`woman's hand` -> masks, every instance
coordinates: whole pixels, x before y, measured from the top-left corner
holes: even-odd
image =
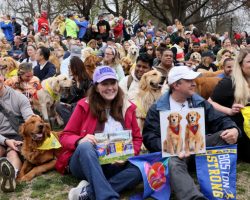
[[[94,145],[98,144],[97,143],[97,142],[94,135],[90,134],[87,134],[86,136],[78,141],[78,145],[84,142],[89,142],[93,144]]]
[[[233,104],[232,107],[229,112],[229,115],[232,116],[240,112],[242,108],[243,108],[245,107],[241,104]]]

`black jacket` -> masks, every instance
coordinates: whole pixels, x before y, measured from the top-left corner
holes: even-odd
[[[17,35],[20,36],[21,34],[21,25],[19,23],[15,22],[12,23],[13,27],[13,32],[17,37]]]

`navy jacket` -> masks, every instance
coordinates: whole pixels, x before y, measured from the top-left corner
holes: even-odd
[[[56,73],[56,69],[54,65],[53,63],[52,65],[52,63],[48,61],[42,70],[40,70],[40,66],[39,64],[33,69],[34,75],[35,76],[37,76],[40,80],[41,81],[42,81],[50,77],[53,77]]]
[[[160,122],[159,111],[170,110],[169,96],[169,92],[166,92],[159,100],[152,105],[147,114],[142,134],[143,136],[143,142],[146,148],[151,152],[156,152],[161,151],[161,143]],[[189,100],[189,106],[195,108],[200,107],[204,107],[205,119],[205,124],[206,134],[211,134],[219,131],[228,129],[233,128],[237,128],[240,134],[242,133],[235,123],[230,118],[224,114],[214,109],[212,105],[204,99],[195,93]]]

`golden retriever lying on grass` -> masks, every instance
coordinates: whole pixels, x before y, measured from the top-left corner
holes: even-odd
[[[61,146],[58,140],[58,134],[50,132],[50,126],[47,122],[46,124],[39,116],[35,115],[29,118],[25,123],[20,126],[20,133],[23,138],[23,143],[21,148],[21,152],[25,159],[17,179],[19,181],[30,181],[35,177],[41,174],[50,170],[54,169],[56,161],[56,155],[60,149]]]
[[[136,107],[137,105],[136,114],[138,124],[142,132],[146,115],[151,105],[157,100],[158,100],[161,95],[161,92],[163,80],[162,75],[159,71],[155,70],[151,70],[143,75],[141,78],[139,85],[139,91],[136,97]]]

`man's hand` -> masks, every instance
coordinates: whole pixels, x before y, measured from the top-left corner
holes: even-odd
[[[89,142],[95,145],[97,144],[97,142],[94,135],[90,134],[87,134],[86,136],[78,141],[78,145],[84,142]]]
[[[229,144],[235,144],[237,141],[239,133],[237,129],[235,128],[231,128],[233,129],[228,129],[223,131],[220,136],[221,136],[221,138],[227,142]]]
[[[24,142],[20,141],[17,141],[13,139],[6,139],[5,142],[6,145],[12,149],[16,151],[19,151],[18,146],[22,144]]]
[[[186,158],[190,156],[190,153],[188,152],[180,152],[178,155],[179,159],[183,159]]]

